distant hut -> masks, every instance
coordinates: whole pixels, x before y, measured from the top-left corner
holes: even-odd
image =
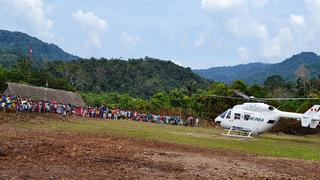
[[[78,93],[62,90],[53,89],[49,88],[33,86],[28,85],[24,84],[15,83],[7,82],[8,86],[4,93],[7,96],[15,96],[19,97],[30,98],[29,97],[35,100],[50,101],[55,101],[59,103],[68,104],[70,104],[78,107],[85,106],[85,104],[83,100],[79,94]]]

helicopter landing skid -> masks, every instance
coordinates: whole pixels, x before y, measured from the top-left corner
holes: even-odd
[[[228,131],[227,129],[228,133],[227,134],[223,133],[220,134],[226,136],[230,137],[245,138],[252,138],[251,133],[252,135],[252,131],[246,131],[233,129],[232,126]],[[232,132],[236,132],[238,134],[232,134]]]

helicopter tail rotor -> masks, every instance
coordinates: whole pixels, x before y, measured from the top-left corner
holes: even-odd
[[[312,107],[305,113],[304,114],[301,120],[302,126],[305,127],[316,128],[320,121],[320,105],[315,105]]]

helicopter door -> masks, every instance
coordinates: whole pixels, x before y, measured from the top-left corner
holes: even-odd
[[[233,121],[233,118],[231,117],[232,113],[232,110],[229,110],[226,115],[226,119],[230,121]]]
[[[229,128],[233,126],[233,117],[231,117],[232,115],[232,110],[228,110],[225,115],[224,119],[221,124],[224,128]]]
[[[242,113],[238,112],[234,112],[233,117],[233,126],[240,130],[242,129],[243,123],[243,117]]]

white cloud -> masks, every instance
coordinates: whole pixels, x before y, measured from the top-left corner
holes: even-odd
[[[276,60],[280,58],[284,58],[285,56],[289,56],[295,53],[299,53],[299,46],[305,37],[297,36],[298,33],[304,30],[304,28],[300,28],[299,30],[293,29],[290,28],[289,24],[285,24],[279,28],[278,32],[270,33],[266,25],[262,24],[255,19],[249,16],[245,17],[239,16],[241,17],[235,17],[225,22],[229,31],[233,35],[238,39],[241,38],[245,38],[250,41],[255,43],[257,51],[254,52],[256,57],[262,57],[270,61]],[[237,51],[242,61],[243,60],[248,60],[249,56],[249,50],[243,47],[239,47]],[[300,15],[290,16],[290,20],[294,18],[294,22],[289,21],[291,25],[293,22],[295,26],[299,25],[300,26],[304,24],[304,18],[299,16]]]
[[[242,6],[243,5],[247,2],[244,0],[201,0],[201,6],[203,9],[210,10],[222,10],[229,9]]]
[[[201,2],[200,3],[202,8],[206,10],[210,10],[214,11],[221,10],[240,9],[243,10],[243,9],[247,10],[250,7],[259,8],[257,7],[262,7],[266,5],[272,1],[270,0],[201,0]]]
[[[272,1],[270,0],[250,0],[251,5],[254,7],[262,7],[270,3]]]
[[[305,0],[308,10],[310,11],[312,16],[316,22],[317,23],[319,23],[320,21],[320,10],[319,12],[320,6],[320,0]]]
[[[105,20],[102,19],[98,17],[92,12],[83,12],[82,10],[78,10],[72,14],[73,17],[81,26],[89,31],[88,34],[88,39],[89,43],[90,43],[96,47],[99,48],[101,47],[101,34],[105,31],[107,30],[108,26]]]
[[[263,46],[262,53],[264,56],[265,57],[269,59],[277,58],[284,54],[288,54],[292,55],[294,52],[296,48],[292,45],[294,44],[293,41],[294,41],[292,32],[290,28],[289,27],[285,27],[280,29],[279,33],[275,36],[271,38],[269,38],[265,41],[262,42],[262,48]]]
[[[303,30],[302,28],[301,30],[300,28],[299,37],[303,38],[303,41],[299,43],[303,44],[303,48],[309,50],[307,51],[312,51],[319,52],[320,46],[318,42],[318,40],[320,37],[320,10],[319,12],[320,6],[320,0],[305,0],[306,5],[309,12],[310,13],[306,15],[305,22],[308,26],[304,26]],[[303,36],[300,35],[301,34],[303,34]]]
[[[125,45],[128,46],[134,45],[138,43],[140,41],[141,37],[139,34],[133,35],[126,33],[128,32],[123,32],[120,37],[121,42]]]
[[[43,2],[42,0],[2,0],[1,2],[1,6],[9,8],[8,9],[8,13],[18,19],[25,24],[27,29],[29,28],[32,32],[30,33],[34,33],[43,38],[47,40],[55,38],[54,37],[52,30],[54,23],[51,19],[46,17],[47,10],[50,10],[50,6],[46,7]]]
[[[236,50],[241,60],[247,60],[251,57],[257,57],[264,58],[269,61],[277,60],[296,53],[298,53],[306,46],[301,44],[307,43],[306,38],[313,39],[309,37],[314,35],[307,35],[307,37],[302,37],[298,35],[306,32],[305,24],[309,24],[303,15],[291,14],[289,21],[282,19],[278,19],[277,24],[277,26],[261,23],[259,19],[252,15],[252,12],[255,13],[256,9],[267,5],[271,3],[276,3],[276,0],[221,0],[223,1],[215,0],[202,0],[201,3],[202,8],[206,10],[217,11],[221,10],[231,12],[226,15],[227,19],[224,19],[227,30],[234,36],[229,39],[237,45],[236,41],[255,44],[255,47],[249,46],[251,48],[256,50],[251,51],[246,47],[241,46]],[[318,18],[320,23],[320,12],[317,10],[320,9],[320,0],[306,0],[310,3],[312,2],[312,13]],[[196,43],[197,45],[201,44],[200,37]],[[301,28],[295,28],[299,26]],[[268,21],[263,21],[268,23]],[[279,28],[275,29],[275,27]]]
[[[237,51],[238,51],[239,55],[241,60],[247,60],[249,57],[249,52],[247,48],[243,47],[239,47]]]
[[[187,48],[187,44],[184,42],[180,42],[179,45],[179,47],[183,49],[186,48]]]
[[[172,62],[180,66],[185,66],[178,60],[171,60]]]
[[[250,42],[255,44],[255,47],[249,47],[257,50],[251,52],[254,54],[249,56],[258,57],[262,57],[270,61],[277,60],[284,57],[289,56],[295,53],[299,53],[299,49],[301,51],[301,46],[305,41],[306,37],[299,36],[298,34],[300,34],[306,30],[305,28],[295,28],[293,27],[302,26],[306,23],[304,17],[304,16],[292,14],[290,17],[289,21],[282,21],[286,23],[280,24],[278,31],[274,31],[273,26],[270,26],[271,29],[269,33],[268,27],[264,24],[260,23],[259,21],[248,14],[240,16],[236,16],[226,21],[227,28],[231,34],[235,36],[234,38],[240,40],[246,38],[245,42]],[[237,51],[241,59],[244,60],[248,59],[249,54],[248,49],[240,47]]]
[[[314,51],[318,51],[320,47],[318,42],[317,41],[320,37],[320,10],[319,12],[320,6],[320,0],[305,0],[305,2],[309,11],[310,15],[307,19],[309,21],[305,23],[308,24],[307,29],[305,26],[304,32],[300,33],[303,34],[303,38],[305,39],[305,45],[309,45],[307,46],[310,50],[311,49]]]
[[[290,19],[290,21],[289,19],[291,25],[294,26],[302,26],[306,23],[305,22],[304,16],[301,15],[291,14]]]
[[[105,30],[107,27],[107,23],[102,19],[101,19],[98,17],[92,12],[88,12],[86,13],[81,10],[76,10],[78,11],[73,13],[73,17],[84,27],[91,28],[98,28],[98,30]]]
[[[197,47],[201,47],[205,42],[205,33],[204,35],[203,33],[199,35],[198,39],[194,42],[194,46]]]
[[[237,17],[230,19],[226,22],[227,26],[227,27],[232,34],[239,37],[243,36],[246,37],[255,37],[263,40],[268,38],[269,34],[269,33],[266,26],[264,24],[260,24],[259,22],[252,18],[248,17]]]

